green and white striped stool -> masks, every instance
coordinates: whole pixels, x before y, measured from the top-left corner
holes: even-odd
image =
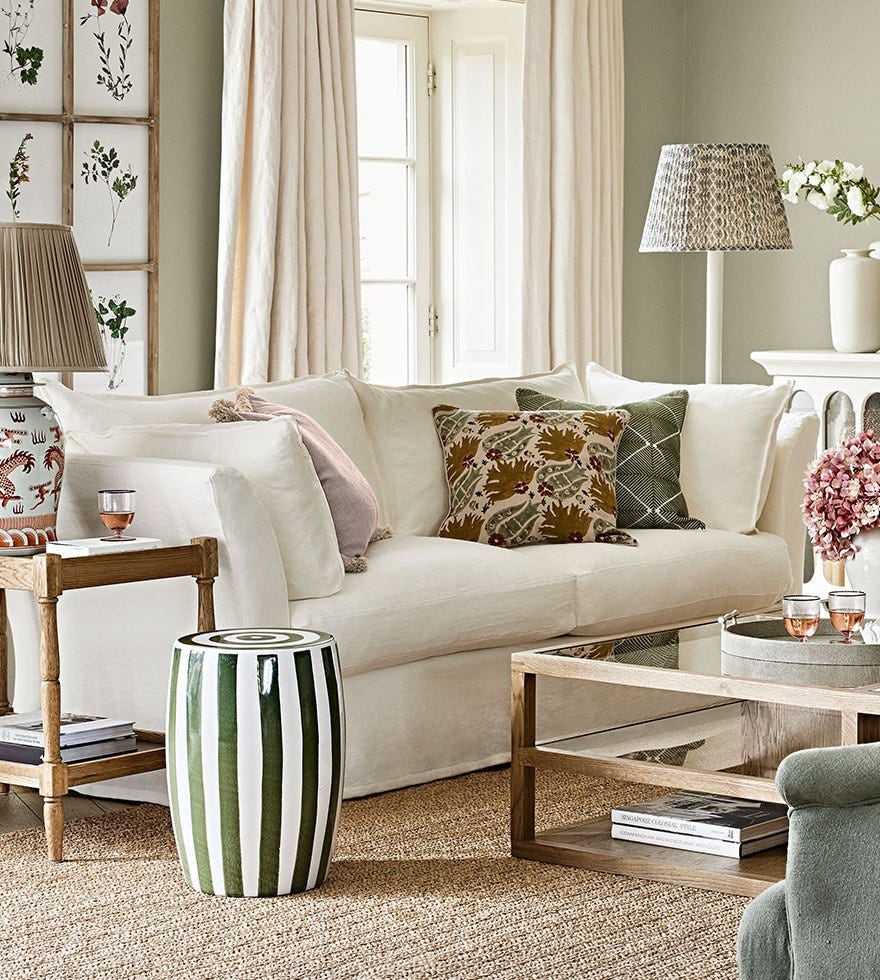
[[[185,636],[176,643],[172,661],[167,720],[167,775],[175,839],[185,880],[194,888],[205,893],[233,896],[272,896],[308,890],[321,885],[327,876],[341,801],[345,744],[344,711],[337,647],[328,633],[291,629],[228,629]]]

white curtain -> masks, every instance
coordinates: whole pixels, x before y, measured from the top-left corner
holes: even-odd
[[[580,370],[592,359],[615,371],[621,367],[621,323],[624,141],[622,0],[526,0],[523,113],[524,181],[523,359],[525,372],[542,371],[571,358]]]
[[[350,0],[225,0],[221,184],[215,377],[217,386],[273,380],[343,368],[361,372],[357,159],[353,8]]]

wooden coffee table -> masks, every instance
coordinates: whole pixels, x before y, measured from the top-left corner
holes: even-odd
[[[603,777],[607,779],[756,800],[782,802],[771,776],[783,757],[798,748],[880,741],[880,666],[876,685],[847,688],[843,672],[840,686],[805,682],[783,664],[775,680],[726,675],[720,644],[720,625],[712,624],[642,638],[594,643],[578,638],[512,656],[511,854],[516,857],[754,897],[785,876],[785,847],[780,847],[739,860],[611,839],[609,815],[535,833],[535,773],[538,769]],[[536,677],[564,678],[572,681],[703,695],[737,713],[744,757],[740,765],[719,772],[623,757],[582,747],[590,738],[536,745]]]

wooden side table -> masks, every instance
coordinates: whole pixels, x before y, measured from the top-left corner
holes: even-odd
[[[62,860],[63,798],[71,787],[165,768],[165,739],[163,733],[136,731],[138,745],[133,752],[69,764],[62,762],[60,751],[61,699],[59,647],[56,610],[58,598],[67,590],[186,576],[195,577],[198,588],[198,631],[214,630],[213,582],[218,572],[217,539],[203,536],[183,546],[64,559],[56,554],[42,554],[31,557],[0,557],[0,716],[12,712],[8,699],[8,669],[6,589],[33,591],[39,605],[40,637],[41,708],[44,734],[43,763],[32,765],[0,760],[0,792],[8,792],[8,784],[37,788],[42,798],[48,857],[53,861]],[[27,651],[16,651],[19,657],[28,655]]]

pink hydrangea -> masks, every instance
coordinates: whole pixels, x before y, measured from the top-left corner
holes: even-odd
[[[804,483],[803,514],[812,544],[826,560],[834,561],[855,556],[854,539],[861,531],[880,526],[880,442],[876,441],[874,432],[869,430],[823,453],[808,466]]]

